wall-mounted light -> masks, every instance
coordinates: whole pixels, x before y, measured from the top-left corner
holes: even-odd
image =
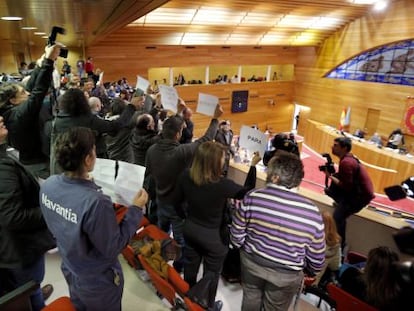
[[[23,20],[23,17],[13,16],[5,16],[1,17],[2,20],[9,21],[18,21]]]

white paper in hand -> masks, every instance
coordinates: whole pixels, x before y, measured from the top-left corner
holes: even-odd
[[[101,72],[99,75],[99,79],[97,84],[99,85],[103,85],[103,78],[104,72]]]
[[[95,164],[94,169],[91,174],[95,183],[102,188],[103,193],[109,195],[114,201],[114,195],[115,173],[115,161],[108,159],[97,158]]]
[[[198,102],[197,109],[196,107],[196,112],[202,114],[209,116],[214,116],[215,111],[216,107],[219,102],[219,100],[217,96],[201,93],[199,93]]]
[[[175,113],[177,112],[178,94],[175,88],[170,86],[164,85],[159,85],[159,89],[161,96],[161,102],[164,108],[165,109],[170,110]]]
[[[118,161],[119,165],[118,173],[117,177],[115,181],[114,189],[116,198],[116,202],[127,206],[131,205],[136,194],[143,186],[144,177],[145,173],[145,167],[121,161]]]
[[[150,82],[144,78],[138,75],[137,76],[137,80],[136,89],[141,89],[145,94],[147,91],[148,87],[150,84]]]
[[[240,132],[240,136],[239,143],[240,147],[246,148],[248,150],[252,152],[260,151],[260,155],[262,158],[266,149],[267,140],[267,136],[259,130],[252,128],[248,126],[242,126]]]

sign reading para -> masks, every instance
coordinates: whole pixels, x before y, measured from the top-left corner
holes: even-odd
[[[261,157],[263,157],[267,144],[267,137],[265,134],[258,130],[254,128],[252,128],[248,126],[242,126],[240,130],[240,136],[239,145],[244,148],[252,152],[256,152],[257,151],[259,152]]]

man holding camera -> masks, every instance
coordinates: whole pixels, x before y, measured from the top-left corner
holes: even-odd
[[[339,137],[333,140],[332,153],[340,159],[338,173],[332,174],[332,171],[325,169],[326,177],[331,180],[331,185],[325,190],[326,194],[333,198],[335,202],[335,210],[333,214],[337,227],[338,233],[342,239],[342,250],[345,246],[346,242],[346,221],[349,216],[360,211],[364,207],[374,198],[373,185],[371,180],[366,170],[356,157],[350,152],[352,148],[352,142],[350,138],[344,137]]]
[[[8,129],[8,144],[19,151],[19,159],[34,175],[44,178],[48,177],[46,156],[42,153],[40,131],[40,123],[39,114],[42,108],[44,99],[51,85],[54,63],[60,53],[61,49],[61,45],[54,45],[45,47],[45,54],[38,60],[39,65],[33,72],[26,88],[31,90],[29,94],[19,83],[8,83],[0,85],[0,115],[4,118],[4,122]]]

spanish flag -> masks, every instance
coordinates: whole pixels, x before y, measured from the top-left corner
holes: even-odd
[[[340,120],[339,130],[344,131],[349,131],[350,121],[350,117],[351,109],[349,106],[348,108],[344,108],[341,113]]]

